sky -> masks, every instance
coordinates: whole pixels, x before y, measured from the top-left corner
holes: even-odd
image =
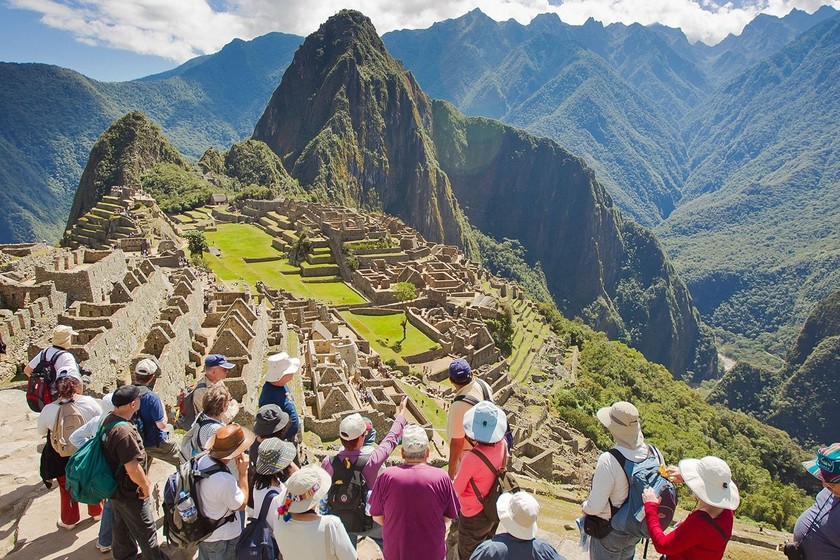
[[[795,7],[811,13],[825,4],[840,8],[839,0],[619,0],[223,0],[0,0],[0,62],[41,62],[70,68],[92,78],[105,81],[122,81],[164,71],[197,56],[217,52],[234,38],[249,40],[274,30],[304,36],[316,30],[322,22],[342,8],[357,9],[369,16],[380,33],[398,29],[427,28],[435,22],[458,17],[477,7],[497,21],[514,19],[525,25],[539,13],[556,12],[565,23],[581,24],[591,16],[607,25],[614,22],[650,24],[655,23],[681,28],[690,40],[715,44],[731,33],[739,34],[745,25],[761,12],[782,17]]]

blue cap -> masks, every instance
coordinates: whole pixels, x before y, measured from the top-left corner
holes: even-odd
[[[226,369],[231,369],[235,367],[235,365],[227,361],[224,355],[218,354],[211,354],[206,357],[204,362],[205,368],[220,366]]]
[[[466,360],[462,358],[459,358],[450,363],[449,370],[449,377],[451,381],[461,384],[467,383],[472,380],[472,372],[470,366]]]
[[[466,412],[463,419],[463,423],[466,435],[470,438],[480,443],[490,444],[494,444],[500,441],[504,436],[507,430],[507,422],[505,413],[491,401],[481,401]]]

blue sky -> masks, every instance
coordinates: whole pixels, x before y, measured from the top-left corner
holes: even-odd
[[[0,62],[40,62],[67,67],[99,80],[118,81],[136,78],[166,70],[197,56],[214,53],[235,38],[248,40],[272,31],[305,35],[315,31],[320,23],[342,8],[356,8],[370,16],[380,33],[403,28],[425,28],[437,21],[460,16],[476,7],[498,21],[512,19],[526,23],[539,13],[556,12],[567,23],[582,24],[589,16],[605,23],[658,23],[682,29],[691,41],[718,42],[731,33],[737,34],[760,12],[783,16],[795,7],[812,12],[825,3],[840,9],[840,0],[611,0],[403,0],[147,0],[0,0]]]

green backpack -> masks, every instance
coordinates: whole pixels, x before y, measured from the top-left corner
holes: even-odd
[[[69,458],[65,472],[66,479],[65,486],[74,501],[87,504],[97,504],[106,499],[111,498],[116,488],[116,477],[105,457],[102,447],[102,438],[110,429],[125,421],[118,421],[105,426],[101,424],[95,437],[88,440]]]

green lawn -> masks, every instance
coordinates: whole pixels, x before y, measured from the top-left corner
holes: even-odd
[[[383,361],[394,359],[398,364],[407,365],[402,356],[411,355],[426,351],[435,346],[435,342],[409,323],[407,325],[406,340],[401,343],[401,348],[398,353],[392,346],[403,338],[401,322],[404,317],[403,313],[382,316],[358,315],[346,311],[340,313],[371,345],[381,356]]]
[[[299,268],[291,265],[284,259],[277,261],[254,263],[245,263],[242,257],[257,258],[284,255],[271,246],[272,237],[254,225],[244,224],[223,223],[218,225],[217,231],[205,233],[209,246],[218,248],[221,252],[221,257],[205,254],[206,259],[213,272],[222,280],[229,281],[242,279],[253,287],[259,279],[269,286],[275,288],[283,288],[300,297],[311,297],[333,305],[367,302],[362,296],[340,281],[323,283],[305,282],[299,274]]]
[[[447,414],[442,409],[436,400],[426,395],[419,389],[408,383],[403,383],[400,379],[396,379],[405,392],[418,406],[436,429],[445,430],[446,426]]]

